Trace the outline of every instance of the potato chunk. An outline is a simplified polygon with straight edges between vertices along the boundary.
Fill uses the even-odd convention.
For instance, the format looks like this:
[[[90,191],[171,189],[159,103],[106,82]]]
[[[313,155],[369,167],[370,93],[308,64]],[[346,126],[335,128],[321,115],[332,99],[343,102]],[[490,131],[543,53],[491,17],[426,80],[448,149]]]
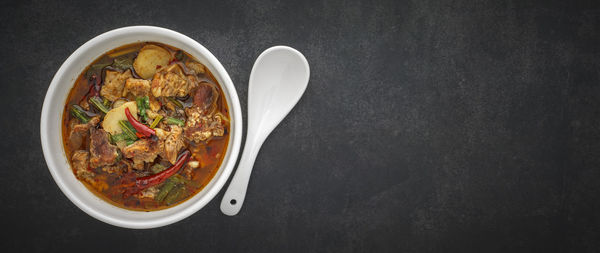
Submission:
[[[158,68],[167,66],[171,58],[171,54],[165,49],[161,47],[154,45],[150,44],[143,47],[140,51],[133,64],[134,69],[139,76],[145,79],[151,79],[154,75]]]
[[[137,112],[137,107],[136,102],[131,101],[127,102],[120,106],[112,109],[106,114],[102,123],[103,129],[113,135],[123,132],[119,124],[119,120],[127,120],[125,113],[125,108],[129,108],[130,112],[134,118],[138,119]]]

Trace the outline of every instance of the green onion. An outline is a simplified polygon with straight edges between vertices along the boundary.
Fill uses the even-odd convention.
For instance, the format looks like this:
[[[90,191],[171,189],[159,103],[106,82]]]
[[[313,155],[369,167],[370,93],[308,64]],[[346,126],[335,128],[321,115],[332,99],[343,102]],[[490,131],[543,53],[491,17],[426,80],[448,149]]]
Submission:
[[[122,70],[128,69],[132,67],[133,61],[131,58],[124,57],[122,58],[115,58],[112,64],[113,67],[117,69]]]
[[[154,164],[151,168],[150,166],[150,169],[154,174],[155,174],[160,172],[164,170],[166,167],[159,163]]]
[[[198,183],[194,181],[190,180],[179,174],[175,174],[172,178],[186,185],[191,186],[196,188],[200,188],[201,184]]]
[[[162,119],[164,117],[161,115],[157,115],[159,116],[155,117],[153,122],[151,123],[150,128],[155,128]]]
[[[172,189],[165,198],[164,201],[166,205],[171,205],[175,203],[176,201],[180,199],[181,198],[179,197],[183,195],[185,190],[184,187],[180,186],[179,185],[176,189]]]
[[[83,109],[76,105],[72,105],[70,112],[72,116],[73,116],[79,119],[82,123],[86,123],[89,122],[90,118],[88,117]]]
[[[175,58],[179,61],[181,61],[182,60],[184,55],[182,50],[178,50],[175,54]]]
[[[176,182],[174,180],[168,179],[163,185],[160,190],[158,194],[155,196],[155,200],[158,202],[162,202],[172,189],[176,186]]]
[[[110,137],[111,143],[115,144],[116,143],[120,141],[134,141],[138,138],[136,136],[136,139],[132,139],[130,135],[129,135],[125,132],[123,132],[118,134],[112,135]]]
[[[128,136],[127,135],[123,133],[119,133],[121,134],[109,135],[110,139],[109,137],[111,143],[114,144],[120,141],[126,140],[124,139]]]
[[[167,205],[171,205],[178,201],[186,196],[186,185],[191,185],[198,188],[199,186],[198,184],[192,181],[187,179],[179,174],[175,174],[166,181],[160,189],[159,193],[155,197],[156,202],[163,202]]]
[[[100,64],[95,64],[91,66],[90,67],[87,71],[86,73],[86,77],[89,78],[96,72],[111,64],[112,63],[98,63]]]
[[[176,175],[173,175],[170,179],[174,180],[176,182],[181,184],[185,184],[187,179],[179,174],[174,174]]]
[[[166,119],[166,123],[172,125],[178,125],[182,127],[184,126],[185,122],[182,120],[170,117],[167,117]]]
[[[89,98],[90,103],[99,110],[106,114],[109,110],[104,104],[102,100],[98,97],[96,96]]]
[[[172,97],[167,97],[169,101],[173,103],[173,104],[179,108],[183,108],[183,104],[178,100]]]
[[[144,105],[146,105],[145,101],[145,97],[137,97],[136,99],[136,103],[138,110],[138,112],[142,119],[146,122],[148,122],[148,118],[146,112],[147,107]]]
[[[109,108],[111,107],[111,103],[108,99],[104,98],[103,99],[103,103],[105,107]]]
[[[120,121],[119,122],[120,126],[123,131],[123,133],[126,133],[129,137],[130,139],[137,140],[136,131],[127,120],[122,120]]]

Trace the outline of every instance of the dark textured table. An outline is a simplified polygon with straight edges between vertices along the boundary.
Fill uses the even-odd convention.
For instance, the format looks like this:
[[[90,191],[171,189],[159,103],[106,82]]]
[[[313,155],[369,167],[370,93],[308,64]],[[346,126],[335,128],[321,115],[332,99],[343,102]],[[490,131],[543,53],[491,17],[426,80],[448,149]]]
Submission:
[[[38,252],[42,251],[145,252],[590,252],[600,250],[600,2],[542,1],[536,4],[519,1],[458,1],[239,1],[188,1],[178,4],[158,0],[134,4],[129,1],[53,2],[21,1],[3,2],[0,8],[1,60],[0,65],[1,151],[0,187],[1,251]],[[186,34],[210,49],[230,73],[246,112],[248,76],[254,61],[263,49],[280,44],[292,46],[304,53],[311,66],[310,84],[302,100],[267,140],[257,160],[242,211],[235,217],[224,216],[218,208],[223,192],[199,212],[178,223],[152,230],[129,230],[105,224],[83,213],[62,194],[48,171],[40,148],[39,117],[46,89],[59,66],[80,45],[99,34],[118,27],[143,24],[161,26]]]

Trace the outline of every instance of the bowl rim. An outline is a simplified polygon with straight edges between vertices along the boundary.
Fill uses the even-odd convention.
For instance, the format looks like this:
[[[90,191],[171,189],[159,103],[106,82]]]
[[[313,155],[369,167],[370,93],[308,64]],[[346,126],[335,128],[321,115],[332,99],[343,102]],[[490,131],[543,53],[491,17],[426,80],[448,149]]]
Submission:
[[[73,52],[63,63],[54,76],[45,95],[40,118],[40,136],[43,153],[49,171],[62,192],[80,209],[91,216],[106,223],[120,227],[142,229],[158,227],[171,224],[188,217],[202,208],[215,197],[225,184],[232,172],[238,157],[242,138],[242,112],[237,92],[229,75],[218,59],[207,49],[196,41],[182,34],[169,29],[153,26],[128,26],[107,31],[89,40]],[[208,185],[200,192],[207,190],[203,196],[190,205],[169,215],[147,220],[130,220],[111,216],[93,208],[87,203],[74,194],[62,176],[58,174],[57,169],[64,169],[54,153],[62,151],[64,156],[64,150],[51,150],[50,145],[50,130],[48,129],[50,113],[56,103],[53,98],[59,94],[57,88],[59,80],[65,76],[67,71],[81,55],[94,47],[108,42],[110,38],[126,35],[133,32],[157,34],[179,42],[197,50],[213,67],[212,71],[222,79],[220,85],[225,87],[224,91],[229,97],[228,101],[230,105],[230,116],[235,124],[230,131],[229,145],[231,146],[229,157],[223,160],[219,168],[220,172],[212,178],[209,184],[213,184],[210,189],[206,189]],[[127,209],[116,207],[120,209],[135,212]],[[164,210],[171,210],[175,206]],[[61,116],[63,106],[61,103]],[[190,201],[193,197],[183,203]]]

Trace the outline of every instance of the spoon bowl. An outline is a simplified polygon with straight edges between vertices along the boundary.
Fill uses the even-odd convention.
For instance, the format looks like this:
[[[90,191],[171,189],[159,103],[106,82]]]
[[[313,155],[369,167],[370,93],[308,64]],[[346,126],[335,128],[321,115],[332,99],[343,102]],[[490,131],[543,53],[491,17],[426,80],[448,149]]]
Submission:
[[[310,74],[310,70],[307,60],[299,51],[287,46],[275,46],[264,51],[257,59],[250,74],[248,96],[248,126],[246,142],[242,156],[236,172],[221,202],[221,211],[227,215],[236,215],[240,210],[245,198],[246,191],[253,165],[259,150],[266,138],[291,110],[300,99],[307,87]]]

